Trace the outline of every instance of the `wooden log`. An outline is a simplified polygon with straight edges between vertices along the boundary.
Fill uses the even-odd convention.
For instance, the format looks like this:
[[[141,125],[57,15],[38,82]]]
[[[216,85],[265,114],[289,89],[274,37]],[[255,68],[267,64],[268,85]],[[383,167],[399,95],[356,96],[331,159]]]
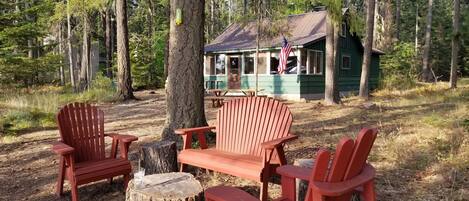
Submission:
[[[136,184],[131,180],[127,189],[126,194],[126,201],[203,201],[203,189],[199,181],[196,180],[193,175],[188,173],[178,172],[172,173],[156,174],[144,176],[142,184]]]
[[[296,201],[301,201],[305,200],[306,195],[309,182],[305,180],[297,179],[296,180]],[[308,168],[312,168],[314,163],[314,160],[310,159],[297,159],[296,161],[295,159],[294,165],[297,166]]]
[[[163,140],[165,141],[159,141],[155,143],[148,144],[141,146],[140,151],[140,166],[145,169],[145,173],[146,175],[163,173],[176,172],[178,171],[177,164],[177,156],[176,143],[173,141]]]

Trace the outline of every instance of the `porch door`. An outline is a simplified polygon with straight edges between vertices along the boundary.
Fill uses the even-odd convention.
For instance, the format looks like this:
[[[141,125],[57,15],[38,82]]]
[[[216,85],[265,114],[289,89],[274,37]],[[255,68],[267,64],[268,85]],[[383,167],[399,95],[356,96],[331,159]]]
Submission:
[[[228,62],[229,60],[228,71],[228,88],[231,89],[240,89],[241,81],[240,82],[241,76],[240,65],[239,60],[240,60],[238,56],[230,56]]]

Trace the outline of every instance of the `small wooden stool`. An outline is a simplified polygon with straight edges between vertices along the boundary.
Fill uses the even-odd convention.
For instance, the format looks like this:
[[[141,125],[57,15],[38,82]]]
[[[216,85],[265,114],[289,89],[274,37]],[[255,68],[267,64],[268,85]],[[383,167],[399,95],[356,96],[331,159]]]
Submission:
[[[134,184],[133,180],[130,181],[127,189],[126,196],[126,201],[197,201],[201,200],[203,189],[199,181],[196,180],[193,175],[187,173],[173,172],[175,173],[170,173],[147,175],[143,177],[143,184],[138,186]]]
[[[246,192],[241,190],[237,188],[224,186],[217,186],[207,189],[205,192],[205,197],[206,201],[259,201],[258,199],[252,196]]]

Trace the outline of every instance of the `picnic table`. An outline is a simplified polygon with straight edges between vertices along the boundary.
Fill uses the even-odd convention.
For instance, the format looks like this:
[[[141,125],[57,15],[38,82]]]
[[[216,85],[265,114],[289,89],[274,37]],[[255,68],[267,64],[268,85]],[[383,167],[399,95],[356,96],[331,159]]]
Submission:
[[[247,97],[252,97],[256,95],[256,90],[254,89],[230,89],[226,90],[220,89],[211,89],[206,91],[208,92],[208,93],[213,95],[205,97],[206,100],[211,100],[212,102],[212,106],[215,107],[220,107],[222,106],[224,101],[228,99],[237,98],[246,96]],[[238,96],[227,96],[228,93],[241,93],[244,95]]]

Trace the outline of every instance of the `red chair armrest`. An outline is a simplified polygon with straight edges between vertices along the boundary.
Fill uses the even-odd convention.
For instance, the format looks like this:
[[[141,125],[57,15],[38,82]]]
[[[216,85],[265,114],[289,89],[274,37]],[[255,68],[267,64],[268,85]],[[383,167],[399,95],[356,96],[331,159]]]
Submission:
[[[298,138],[298,136],[292,134],[288,135],[288,136],[276,139],[262,143],[261,142],[261,147],[264,149],[273,149],[287,142]]]
[[[275,171],[283,177],[285,177],[296,178],[304,180],[309,180],[313,169],[307,168],[291,165],[283,165],[285,166],[278,167]]]
[[[212,130],[216,128],[215,126],[206,126],[204,127],[189,128],[177,129],[176,128],[175,133],[181,135],[185,135],[189,133],[193,133],[204,132]]]
[[[332,183],[328,182],[318,182],[316,181],[312,183],[309,183],[311,184],[314,191],[318,192],[323,195],[328,196],[339,196],[344,194],[345,193],[353,191],[358,187],[363,185],[368,182],[372,181],[375,175],[375,170],[371,165],[367,164],[366,164],[362,172],[358,175],[349,180],[341,182]]]
[[[138,140],[138,137],[131,135],[125,135],[114,133],[108,133],[110,134],[105,134],[105,136],[108,136],[114,139],[118,139],[116,140],[126,143],[132,142]]]
[[[64,156],[70,154],[72,154],[74,152],[74,148],[62,142],[54,142],[52,147],[52,151],[56,153],[57,154]]]

